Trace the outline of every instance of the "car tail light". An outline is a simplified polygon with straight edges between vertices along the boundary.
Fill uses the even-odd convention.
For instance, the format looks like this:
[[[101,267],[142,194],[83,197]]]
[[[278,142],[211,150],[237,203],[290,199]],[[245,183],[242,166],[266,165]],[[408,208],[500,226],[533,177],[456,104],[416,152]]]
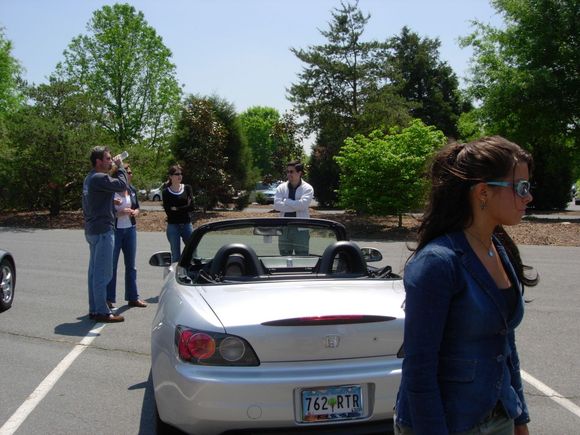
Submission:
[[[259,361],[255,353],[247,341],[239,337],[232,335],[214,332],[201,331],[177,325],[175,339],[176,346],[179,358],[184,361],[194,364],[205,365],[240,366],[255,366],[259,365]]]
[[[216,346],[215,341],[212,337],[204,333],[195,333],[190,330],[184,330],[180,337],[178,345],[179,355],[181,359],[189,360],[193,358],[202,360],[205,359],[210,358],[214,355]]]

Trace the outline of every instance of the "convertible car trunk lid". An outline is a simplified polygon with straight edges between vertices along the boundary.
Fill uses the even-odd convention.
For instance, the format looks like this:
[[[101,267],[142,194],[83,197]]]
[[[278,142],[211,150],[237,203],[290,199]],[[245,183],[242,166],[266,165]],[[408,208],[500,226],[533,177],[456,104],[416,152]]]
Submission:
[[[402,345],[404,313],[403,308],[404,292],[401,280],[343,279],[313,280],[203,286],[199,288],[201,294],[222,323],[226,332],[243,337],[249,342],[262,362],[324,360],[395,355]]]

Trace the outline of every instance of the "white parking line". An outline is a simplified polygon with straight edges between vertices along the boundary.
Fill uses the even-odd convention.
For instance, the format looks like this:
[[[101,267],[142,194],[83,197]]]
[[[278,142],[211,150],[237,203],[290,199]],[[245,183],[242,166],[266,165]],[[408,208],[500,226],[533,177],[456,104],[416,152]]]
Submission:
[[[575,404],[569,400],[565,398],[559,393],[549,387],[540,381],[536,379],[526,372],[521,369],[521,375],[523,380],[524,380],[535,388],[560,405],[571,412],[578,417],[580,417],[580,407]]]
[[[93,329],[77,344],[28,397],[22,404],[0,429],[0,435],[13,435],[29,415],[49,392],[70,366],[76,359],[92,342],[99,334],[106,324],[104,323],[97,323]],[[549,387],[526,372],[521,370],[522,379],[554,401],[580,418],[580,407],[564,397],[559,393]]]
[[[93,329],[86,335],[52,371],[27,398],[22,404],[0,429],[0,435],[12,435],[16,431],[29,415],[48,393],[74,361],[92,342],[99,334],[104,327],[106,323],[97,323]]]

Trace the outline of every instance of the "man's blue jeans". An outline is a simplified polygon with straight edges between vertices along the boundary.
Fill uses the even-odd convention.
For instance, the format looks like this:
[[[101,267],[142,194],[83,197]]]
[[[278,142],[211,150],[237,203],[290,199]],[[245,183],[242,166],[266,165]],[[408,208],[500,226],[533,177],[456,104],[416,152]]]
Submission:
[[[308,255],[310,234],[308,230],[300,230],[295,227],[289,226],[282,229],[282,234],[278,239],[280,255],[284,256],[297,255]]]
[[[106,288],[112,276],[113,266],[114,229],[104,233],[92,235],[84,234],[89,245],[90,251],[88,274],[89,313],[93,314],[106,315],[110,314],[111,312],[106,303]]]
[[[185,224],[167,224],[166,235],[169,242],[171,250],[172,262],[175,262],[179,260],[181,255],[181,241],[182,239],[185,245],[193,233],[193,227],[191,223],[187,223]]]
[[[137,301],[139,298],[137,286],[136,255],[137,239],[136,226],[128,228],[117,228],[115,231],[115,239],[113,255],[113,268],[112,277],[107,287],[107,301],[116,302],[116,294],[117,274],[118,262],[121,250],[123,254],[125,269],[125,301]]]

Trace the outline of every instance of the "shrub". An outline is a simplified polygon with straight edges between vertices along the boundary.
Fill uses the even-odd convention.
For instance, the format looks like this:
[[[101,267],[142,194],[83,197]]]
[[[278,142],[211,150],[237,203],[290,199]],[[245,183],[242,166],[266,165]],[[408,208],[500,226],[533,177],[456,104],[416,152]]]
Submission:
[[[245,209],[249,204],[249,198],[250,194],[246,191],[242,191],[234,198],[235,208],[240,211]]]
[[[256,202],[261,205],[265,205],[269,203],[268,202],[266,196],[261,192],[257,192],[256,195]]]

